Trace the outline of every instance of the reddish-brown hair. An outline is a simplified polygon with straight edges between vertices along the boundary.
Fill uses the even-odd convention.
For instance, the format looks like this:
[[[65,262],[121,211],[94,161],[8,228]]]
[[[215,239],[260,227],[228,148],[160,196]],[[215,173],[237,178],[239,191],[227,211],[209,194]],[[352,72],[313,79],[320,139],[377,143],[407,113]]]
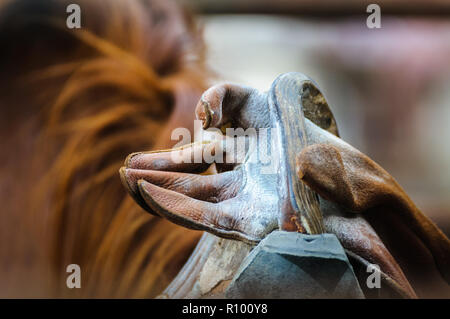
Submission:
[[[200,234],[189,231],[146,213],[133,202],[121,185],[118,171],[128,153],[171,146],[170,131],[176,127],[191,127],[194,107],[205,84],[206,72],[203,61],[203,45],[197,29],[190,16],[169,1],[143,0],[77,1],[82,11],[82,29],[67,29],[66,24],[66,7],[71,1],[41,0],[2,1],[0,13],[0,143],[2,154],[0,161],[1,212],[0,235],[0,297],[152,297],[161,291],[183,264]],[[80,264],[82,273],[82,289],[66,288],[67,264]]]

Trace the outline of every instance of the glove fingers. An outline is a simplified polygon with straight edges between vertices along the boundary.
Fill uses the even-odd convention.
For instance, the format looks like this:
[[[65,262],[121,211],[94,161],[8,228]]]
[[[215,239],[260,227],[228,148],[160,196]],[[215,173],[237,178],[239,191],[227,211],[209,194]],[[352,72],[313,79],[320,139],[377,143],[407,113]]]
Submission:
[[[229,202],[235,200],[234,198],[223,203],[216,204],[192,198],[183,194],[154,185],[142,180],[138,181],[138,187],[142,197],[149,206],[160,215],[175,223],[188,228],[208,231],[221,237],[239,239],[250,242],[257,240],[240,231],[241,226],[239,210],[243,206],[236,201],[237,206]]]
[[[269,127],[269,116],[266,95],[252,88],[244,86],[232,84],[220,84],[212,87],[205,91],[197,105],[195,111],[197,118],[203,122],[203,128],[206,129],[211,127],[220,128],[230,122],[232,128],[244,128],[242,129],[252,128]]]
[[[210,202],[219,202],[234,197],[238,192],[241,187],[242,181],[242,173],[240,170],[225,172],[220,174],[208,175],[201,175],[185,173],[172,172],[148,170],[144,170],[121,168],[122,181],[125,181],[125,186],[135,200],[142,204],[144,203],[138,188],[138,181],[143,180],[160,187],[180,193],[193,198]]]
[[[125,161],[125,165],[127,168],[164,171],[183,172],[190,172],[192,173],[205,171],[211,164],[205,161],[203,154],[206,152],[213,153],[218,143],[206,142],[196,142],[174,149],[134,153],[129,155]]]

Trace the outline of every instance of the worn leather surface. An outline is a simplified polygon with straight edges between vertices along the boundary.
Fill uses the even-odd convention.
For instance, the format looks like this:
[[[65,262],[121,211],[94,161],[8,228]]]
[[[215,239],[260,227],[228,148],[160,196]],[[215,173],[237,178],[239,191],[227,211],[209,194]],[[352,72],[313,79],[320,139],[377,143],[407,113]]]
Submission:
[[[302,150],[297,157],[297,177],[322,197],[325,230],[336,235],[346,250],[362,283],[365,279],[364,267],[371,262],[380,266],[385,290],[374,297],[449,297],[450,267],[450,241],[429,218],[421,212],[389,173],[365,155],[338,138],[307,121],[310,132],[314,132],[313,144]],[[260,240],[264,235],[277,228],[277,209],[274,182],[252,170],[250,166],[241,165],[245,156],[232,163],[217,165],[219,174],[205,176],[197,174],[211,166],[206,163],[174,163],[173,155],[181,149],[157,152],[130,154],[120,172],[123,183],[138,203],[150,212],[155,213],[185,227],[209,231],[219,236],[252,242]],[[263,94],[250,88],[233,85],[220,85],[205,91],[196,109],[197,117],[202,120],[205,128],[212,126],[219,128],[228,123],[235,126],[267,127],[266,104]],[[191,150],[177,156],[191,156],[208,148],[214,151],[226,151],[218,141],[210,143],[195,143],[182,148]],[[335,206],[331,208],[327,201]]]
[[[434,223],[419,210],[391,175],[365,155],[347,144],[337,145],[316,144],[306,148],[299,154],[298,161],[299,178],[324,198],[338,204],[354,214],[337,217],[327,217],[328,230],[338,235],[344,246],[369,260],[378,262],[383,270],[391,277],[396,278],[404,277],[392,265],[399,264],[419,296],[434,297],[449,297],[450,253],[450,241]]]

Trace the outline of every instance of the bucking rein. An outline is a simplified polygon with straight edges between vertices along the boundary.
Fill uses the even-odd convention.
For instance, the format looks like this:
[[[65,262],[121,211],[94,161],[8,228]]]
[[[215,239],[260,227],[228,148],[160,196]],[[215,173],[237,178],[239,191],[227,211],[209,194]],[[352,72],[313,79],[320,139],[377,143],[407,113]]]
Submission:
[[[203,122],[203,129],[214,128],[253,128],[257,134],[234,137],[224,135],[222,140],[197,142],[169,150],[133,153],[129,155],[120,171],[122,182],[136,202],[150,213],[156,214],[184,227],[205,231],[191,256],[176,277],[159,297],[168,298],[411,298],[437,296],[450,297],[450,241],[434,223],[419,210],[392,176],[372,160],[339,138],[336,121],[323,95],[314,82],[303,74],[293,72],[280,75],[273,83],[269,91],[263,93],[249,87],[232,84],[217,85],[204,92],[196,108],[196,117]],[[225,153],[225,163],[214,163],[215,174],[199,174],[211,169],[211,162],[191,160],[207,150],[212,154]],[[260,158],[262,132],[269,142],[265,143],[271,158],[271,172]],[[223,145],[231,139],[245,143],[245,151],[228,157],[234,151]],[[379,287],[367,287],[368,269],[376,269],[380,278]]]

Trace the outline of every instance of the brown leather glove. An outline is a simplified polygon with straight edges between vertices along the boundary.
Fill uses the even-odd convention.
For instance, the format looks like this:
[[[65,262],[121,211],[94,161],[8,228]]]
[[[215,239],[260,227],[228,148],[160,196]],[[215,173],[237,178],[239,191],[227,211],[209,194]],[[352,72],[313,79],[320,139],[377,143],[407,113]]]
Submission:
[[[346,209],[349,213],[343,216],[325,215],[325,222],[327,231],[335,233],[346,249],[357,254],[372,263],[379,264],[382,270],[392,278],[401,278],[400,274],[395,274],[394,262],[398,263],[419,297],[450,297],[450,241],[435,224],[418,209],[393,177],[371,159],[348,144],[317,144],[305,148],[298,157],[298,174],[300,179],[324,198]]]
[[[302,150],[297,159],[298,177],[324,199],[321,203],[326,231],[336,235],[346,250],[366,295],[378,297],[442,297],[449,296],[450,266],[450,241],[426,216],[422,214],[392,177],[372,160],[342,140],[306,121],[312,140],[315,144]],[[279,195],[276,183],[269,175],[263,176],[248,160],[255,152],[250,149],[244,154],[237,154],[237,159],[220,164],[215,164],[220,174],[210,175],[198,175],[210,167],[207,162],[185,163],[173,160],[184,156],[192,159],[206,150],[210,153],[231,151],[224,147],[223,141],[189,144],[179,149],[130,154],[121,170],[121,178],[130,193],[140,205],[150,212],[155,213],[185,227],[209,231],[219,236],[255,243],[279,225],[278,206]],[[232,127],[268,127],[270,120],[267,112],[267,100],[265,95],[251,88],[227,84],[214,87],[205,92],[196,109],[197,117],[203,121],[204,127],[221,127],[229,122]],[[365,288],[366,268],[370,264],[380,265],[384,289],[375,293]]]

